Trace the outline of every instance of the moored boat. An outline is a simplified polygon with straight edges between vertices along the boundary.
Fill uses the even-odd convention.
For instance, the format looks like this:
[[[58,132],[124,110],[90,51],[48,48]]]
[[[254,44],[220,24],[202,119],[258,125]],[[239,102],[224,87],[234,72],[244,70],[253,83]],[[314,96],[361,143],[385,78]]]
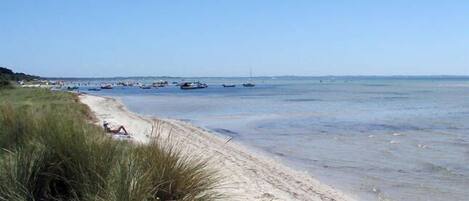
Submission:
[[[154,82],[153,85],[155,87],[164,87],[168,85],[168,81],[160,80],[161,81]]]
[[[242,85],[245,87],[254,87],[255,85],[256,84],[249,82],[247,82]]]
[[[104,89],[113,89],[112,85],[111,84],[107,84],[105,85],[101,85],[101,87],[99,88]]]
[[[184,82],[186,83],[182,83],[180,86],[181,89],[196,89],[207,88],[208,86],[207,84],[198,82]]]
[[[69,86],[68,88],[67,86],[67,90],[71,91],[73,90],[77,90],[80,88],[77,86],[72,86],[74,87]]]
[[[140,88],[143,89],[150,89],[153,87],[149,85],[141,85]]]
[[[250,77],[249,81],[243,84],[244,87],[254,87],[255,85],[252,81],[252,69],[250,69]]]
[[[222,84],[223,87],[236,87],[236,85],[234,84]]]
[[[89,88],[88,91],[99,91],[102,89],[98,88]]]

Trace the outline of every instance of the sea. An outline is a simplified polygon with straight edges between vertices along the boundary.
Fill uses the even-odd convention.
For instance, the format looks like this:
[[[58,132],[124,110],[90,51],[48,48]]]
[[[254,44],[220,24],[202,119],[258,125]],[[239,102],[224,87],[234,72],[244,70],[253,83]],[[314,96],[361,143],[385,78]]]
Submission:
[[[469,200],[469,77],[435,76],[408,77],[404,76],[381,77],[377,76],[354,76],[292,77],[256,77],[251,79],[257,86],[249,88],[240,85],[249,78],[178,78],[162,77],[99,79],[76,79],[67,81],[69,85],[80,85],[80,90],[87,93],[115,97],[121,100],[131,111],[144,115],[183,120],[225,136],[254,150],[260,151],[299,171],[305,171],[322,182],[332,186],[358,200],[435,201],[458,201]],[[143,83],[151,83],[158,80],[169,80],[170,86],[151,89],[142,89],[135,87],[116,86],[113,90],[87,91],[87,88],[104,83],[113,83],[124,80],[131,80]],[[206,82],[209,87],[204,89],[184,90],[171,84],[182,80]],[[222,88],[223,83],[238,85],[233,88]]]

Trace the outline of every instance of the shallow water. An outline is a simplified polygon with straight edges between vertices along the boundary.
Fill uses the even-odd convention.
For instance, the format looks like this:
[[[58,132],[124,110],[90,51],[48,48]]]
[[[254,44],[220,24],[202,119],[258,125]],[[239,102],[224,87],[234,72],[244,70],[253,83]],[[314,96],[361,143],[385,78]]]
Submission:
[[[259,78],[255,80],[257,86],[253,88],[222,88],[220,83],[240,83],[244,80],[240,78],[199,78],[209,84],[209,88],[189,91],[184,91],[172,86],[164,88],[145,90],[137,88],[119,87],[94,93],[118,97],[123,101],[130,110],[143,114],[188,120],[195,124],[232,137],[238,141],[271,154],[285,163],[295,168],[307,171],[322,181],[362,200],[466,200],[469,196],[469,136],[469,78],[385,78],[375,77],[361,78],[353,77],[289,78]]]

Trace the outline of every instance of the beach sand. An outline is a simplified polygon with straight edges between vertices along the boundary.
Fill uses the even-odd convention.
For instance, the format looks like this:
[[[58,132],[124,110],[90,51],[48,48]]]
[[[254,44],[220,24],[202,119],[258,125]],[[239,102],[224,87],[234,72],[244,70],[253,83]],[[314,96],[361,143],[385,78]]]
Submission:
[[[186,122],[172,119],[159,119],[138,115],[127,110],[123,104],[116,99],[89,95],[80,95],[80,100],[93,111],[97,119],[96,123],[101,124],[104,120],[110,122],[111,126],[124,125],[131,134],[133,140],[137,143],[149,143],[153,133],[158,133],[163,138],[170,137],[172,143],[176,144],[185,154],[209,160],[209,167],[216,171],[223,178],[221,186],[216,190],[228,196],[228,200],[260,200],[264,201],[283,200],[335,200],[339,201],[354,200],[341,192],[316,180],[306,173],[293,170],[277,161],[262,154],[251,150],[240,144],[232,141],[226,143],[229,139],[215,134]]]

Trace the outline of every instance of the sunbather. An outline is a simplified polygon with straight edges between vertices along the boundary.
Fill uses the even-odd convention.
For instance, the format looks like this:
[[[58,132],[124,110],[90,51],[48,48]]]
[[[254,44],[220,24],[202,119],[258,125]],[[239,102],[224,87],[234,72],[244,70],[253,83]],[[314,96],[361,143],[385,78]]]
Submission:
[[[122,131],[124,131],[124,135],[128,135],[128,133],[124,127],[125,126],[120,125],[117,129],[113,129],[110,127],[108,122],[104,121],[103,124],[104,129],[105,131],[110,133],[117,134],[121,132]]]

